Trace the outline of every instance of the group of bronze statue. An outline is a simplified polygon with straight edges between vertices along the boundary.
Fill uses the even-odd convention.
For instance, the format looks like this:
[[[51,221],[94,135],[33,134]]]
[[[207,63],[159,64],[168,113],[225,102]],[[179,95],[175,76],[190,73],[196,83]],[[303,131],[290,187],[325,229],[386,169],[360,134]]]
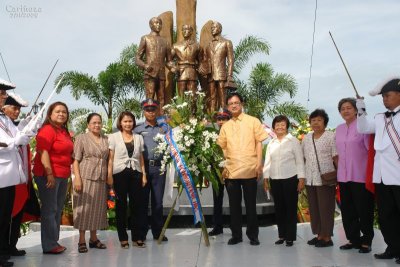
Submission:
[[[165,98],[166,82],[166,68],[177,75],[177,84],[178,94],[181,95],[186,91],[196,92],[199,79],[207,96],[207,110],[212,113],[225,105],[226,91],[232,89],[237,89],[233,79],[233,69],[234,59],[232,42],[226,39],[221,36],[222,26],[219,22],[214,21],[211,26],[212,41],[203,50],[195,39],[193,25],[182,25],[182,29],[183,40],[172,45],[164,38],[160,34],[162,27],[162,20],[158,17],[153,17],[149,22],[151,32],[141,38],[135,61],[138,66],[144,70],[144,78],[146,98],[157,99],[162,107],[169,101]]]

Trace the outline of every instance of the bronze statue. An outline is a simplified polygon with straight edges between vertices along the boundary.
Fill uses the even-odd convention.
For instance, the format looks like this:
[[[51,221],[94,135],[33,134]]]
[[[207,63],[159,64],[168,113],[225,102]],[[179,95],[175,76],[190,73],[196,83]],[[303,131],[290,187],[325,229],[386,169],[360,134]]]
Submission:
[[[233,65],[234,63],[233,46],[231,41],[226,39],[221,36],[222,26],[219,22],[213,21],[211,25],[211,33],[213,38],[206,48],[204,55],[206,64],[202,64],[199,69],[199,72],[203,75],[207,75],[208,79],[209,112],[214,112],[220,107],[224,108],[226,95],[227,85],[230,87],[235,87],[233,79]]]
[[[165,73],[165,67],[171,68],[171,49],[169,44],[164,38],[159,35],[162,27],[162,20],[158,17],[154,17],[150,19],[149,24],[151,30],[150,34],[143,36],[141,39],[135,60],[136,64],[142,69],[144,70],[144,80],[146,92],[146,98],[150,98],[154,99],[156,95],[161,107],[164,107],[164,98],[165,82],[166,78]]]
[[[191,38],[193,33],[193,27],[190,25],[182,25],[182,33],[184,40],[180,42],[174,44],[171,53],[173,58],[177,58],[176,66],[172,70],[173,72],[178,74],[178,93],[182,96],[185,91],[190,90],[194,94],[197,88],[197,78],[198,80],[197,72],[199,52],[200,51],[199,44],[197,43]]]

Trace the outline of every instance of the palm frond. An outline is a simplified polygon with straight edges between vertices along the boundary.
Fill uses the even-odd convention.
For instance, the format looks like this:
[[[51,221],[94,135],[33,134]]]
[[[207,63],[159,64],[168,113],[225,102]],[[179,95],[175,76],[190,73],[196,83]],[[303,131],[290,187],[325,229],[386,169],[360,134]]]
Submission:
[[[302,105],[293,101],[285,101],[287,102],[280,103],[273,106],[267,106],[266,110],[266,114],[270,117],[274,117],[281,114],[293,119],[298,122],[302,121],[306,116],[307,118],[307,109]]]
[[[255,55],[257,53],[262,53],[268,55],[270,50],[270,46],[268,42],[256,36],[248,35],[239,41],[239,43],[234,49],[234,71],[237,76],[246,64],[247,64],[251,56]]]

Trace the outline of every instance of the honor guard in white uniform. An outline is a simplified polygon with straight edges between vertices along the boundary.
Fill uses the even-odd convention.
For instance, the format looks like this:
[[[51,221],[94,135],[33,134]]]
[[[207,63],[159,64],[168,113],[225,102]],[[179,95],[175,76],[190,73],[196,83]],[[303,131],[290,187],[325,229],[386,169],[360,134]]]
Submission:
[[[15,193],[15,185],[26,182],[27,178],[23,166],[23,158],[21,146],[27,145],[34,133],[30,131],[20,131],[6,115],[2,112],[0,112],[0,266],[13,266],[13,263],[8,261],[10,257],[9,252],[9,232],[11,220],[11,216]],[[0,110],[2,109],[8,96],[7,90],[15,88],[15,85],[0,78]],[[25,120],[23,124],[27,124]]]
[[[400,111],[400,77],[390,78],[370,92],[371,96],[382,94],[383,102],[388,111],[376,114],[373,120],[368,120],[363,99],[357,99],[358,116],[357,125],[359,133],[375,133],[374,149],[376,150],[374,162],[373,181],[376,187],[377,200],[379,221],[382,234],[387,245],[385,252],[374,255],[376,259],[391,259],[396,258],[396,263],[400,265]]]

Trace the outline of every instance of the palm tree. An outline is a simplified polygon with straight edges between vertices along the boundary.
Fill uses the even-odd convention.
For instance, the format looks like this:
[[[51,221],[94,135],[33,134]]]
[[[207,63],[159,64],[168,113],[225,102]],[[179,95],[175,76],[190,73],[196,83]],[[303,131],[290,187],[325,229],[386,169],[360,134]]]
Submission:
[[[253,55],[257,53],[269,54],[270,45],[266,41],[254,36],[245,36],[235,48],[235,79],[238,85],[238,91],[243,95],[246,100],[246,112],[251,115],[256,117],[263,121],[265,116],[273,117],[279,114],[284,114],[300,122],[306,116],[307,112],[306,108],[299,104],[292,101],[287,101],[281,102],[280,98],[287,94],[292,99],[297,92],[297,85],[295,80],[290,74],[275,73],[271,65],[267,63],[258,63],[252,68],[249,78],[247,82],[239,79],[238,76]]]
[[[71,109],[69,116],[69,123],[68,128],[73,131],[75,136],[76,135],[85,132],[86,126],[87,126],[86,119],[88,115],[95,111],[85,108],[80,108],[72,110]]]
[[[114,111],[114,105],[121,106],[133,93],[135,97],[140,99],[143,95],[143,78],[142,71],[134,63],[134,57],[137,51],[137,45],[130,45],[121,52],[121,58],[116,62],[109,64],[105,70],[100,72],[96,78],[86,73],[75,71],[67,71],[60,74],[56,79],[55,83],[56,85],[63,75],[64,76],[57,91],[58,94],[64,87],[70,87],[72,96],[77,100],[83,95],[87,97],[91,102],[102,107],[106,114],[108,119],[111,120],[116,113]],[[133,113],[137,113],[136,109]]]

